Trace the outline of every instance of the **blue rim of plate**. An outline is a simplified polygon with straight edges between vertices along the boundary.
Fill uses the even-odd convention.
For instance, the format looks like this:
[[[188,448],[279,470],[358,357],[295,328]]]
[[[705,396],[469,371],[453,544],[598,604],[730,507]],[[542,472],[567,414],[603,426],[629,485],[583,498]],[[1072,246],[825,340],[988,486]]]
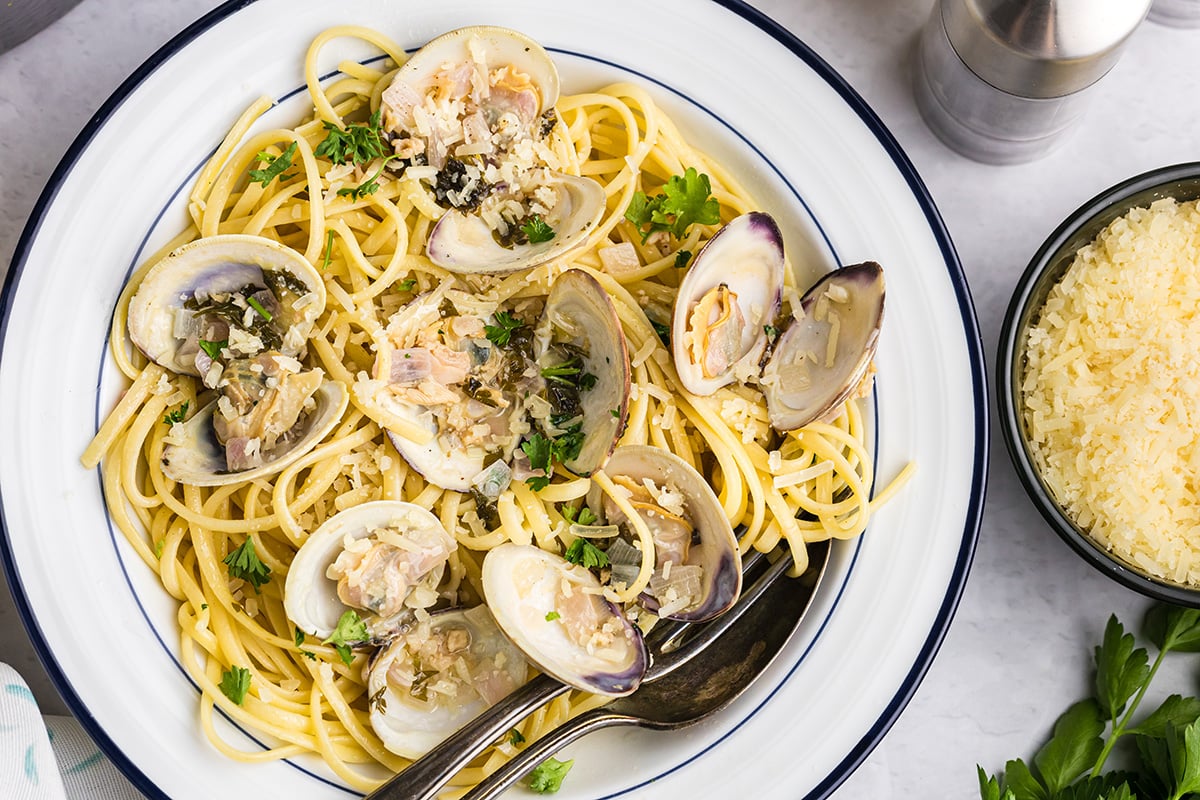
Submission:
[[[814,800],[828,797],[855,769],[879,743],[914,694],[945,637],[970,571],[981,522],[986,486],[989,441],[983,348],[977,320],[964,273],[948,232],[929,193],[896,139],[858,93],[826,62],[798,38],[769,17],[739,0],[711,0],[755,26],[784,46],[825,81],[859,117],[892,160],[922,210],[940,250],[957,299],[968,355],[973,395],[974,461],[964,528],[952,575],[931,627],[914,662],[895,693],[876,720],[845,757],[804,799]],[[229,0],[195,21],[146,60],[114,92],[85,125],[51,175],[35,205],[19,239],[0,297],[0,353],[5,341],[15,291],[46,212],[77,160],[86,150],[96,132],[146,78],[199,35],[257,0]],[[19,614],[47,674],[82,727],[135,787],[153,797],[166,796],[109,738],[62,671],[38,625],[17,573],[0,497],[0,557]]]

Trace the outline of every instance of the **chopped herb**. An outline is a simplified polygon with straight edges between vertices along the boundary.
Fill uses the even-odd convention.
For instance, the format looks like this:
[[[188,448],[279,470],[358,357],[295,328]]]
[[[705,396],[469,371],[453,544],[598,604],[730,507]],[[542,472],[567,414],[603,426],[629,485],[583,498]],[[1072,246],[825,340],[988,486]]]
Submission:
[[[589,373],[585,373],[580,376],[578,383],[580,390],[586,391],[592,389],[598,381],[598,379],[596,375]]]
[[[551,447],[551,454],[553,459],[561,463],[571,461],[578,458],[582,448],[584,437],[581,424],[577,424],[553,440]]]
[[[546,488],[550,482],[550,476],[533,476],[525,479],[525,483],[533,492],[538,492]]]
[[[720,222],[720,207],[718,201],[711,197],[711,184],[707,175],[700,173],[693,167],[689,167],[683,176],[674,175],[669,178],[661,193],[652,198],[641,192],[636,192],[624,216],[635,226],[644,244],[652,233],[663,231],[671,233],[678,239],[682,239],[693,222],[711,226]]]
[[[247,300],[248,305],[252,308],[265,320],[269,322],[272,320],[272,315],[253,297],[248,297]]]
[[[165,538],[156,541],[154,545],[154,550],[156,558],[161,559],[164,548],[165,542]]]
[[[268,186],[272,180],[279,176],[286,170],[292,166],[292,161],[298,146],[296,142],[292,142],[284,152],[278,157],[265,152],[258,153],[255,160],[260,163],[266,163],[266,167],[262,169],[254,169],[248,171],[251,182],[258,182],[264,187]]]
[[[164,424],[171,425],[183,422],[186,416],[187,411],[189,407],[189,401],[184,401],[179,408],[169,412],[164,416],[163,420]]]
[[[313,652],[306,650],[299,651],[307,658],[310,660],[316,660],[316,656]]]
[[[764,332],[769,341],[773,341],[779,336],[779,328],[769,324],[764,326]]]
[[[373,175],[357,187],[350,187],[340,188],[337,192],[337,196],[350,196],[356,200],[361,199],[366,196],[375,193],[379,188],[378,179],[382,174],[388,163],[393,160],[400,157],[396,155],[392,155],[385,158]]]
[[[567,362],[556,366],[543,368],[541,372],[542,377],[552,380],[556,380],[566,383],[575,383],[565,379],[569,376],[579,375],[581,369],[578,362]]]
[[[387,704],[385,694],[388,686],[385,684],[369,698],[369,704],[372,709],[382,714],[386,714],[387,710]]]
[[[261,585],[270,581],[271,568],[260,561],[256,553],[255,546],[252,538],[248,537],[241,545],[230,553],[222,560],[228,567],[229,577],[241,579],[252,584],[257,594]]]
[[[331,229],[327,231],[325,253],[322,264],[321,269],[326,270],[330,264],[333,252],[334,236],[335,231]]]
[[[399,291],[406,292],[411,291],[415,287],[417,280],[416,278],[409,278],[399,282],[394,287]]]
[[[564,554],[564,559],[571,563],[581,565],[588,569],[605,567],[610,563],[606,553],[598,548],[586,539],[580,537],[573,541]]]
[[[503,347],[508,345],[514,332],[523,327],[525,323],[507,312],[497,311],[494,316],[496,325],[485,325],[484,330],[487,339],[498,346]]]
[[[238,706],[242,705],[251,683],[251,672],[247,669],[233,664],[230,669],[223,671],[219,686],[223,694]]]
[[[561,615],[556,611],[550,611],[545,616],[545,620],[549,622],[550,621],[554,621],[559,619]]]
[[[563,506],[559,508],[562,516],[569,522],[587,526],[595,524],[598,520],[597,516],[586,506],[577,509],[571,506]]]
[[[298,627],[294,627],[294,642],[298,648],[302,646],[305,640],[305,633]]]
[[[444,208],[455,208],[466,211],[472,211],[478,208],[484,199],[492,190],[492,184],[482,179],[483,162],[481,157],[472,157],[464,160],[451,157],[437,174],[434,183],[434,193],[436,202]]]
[[[681,269],[686,267],[692,256],[691,252],[687,250],[679,250],[676,255],[674,266]]]
[[[328,644],[333,644],[343,662],[348,666],[353,662],[353,656],[349,643],[365,641],[369,636],[365,622],[361,620],[353,609],[348,609],[341,616],[333,633],[321,643]]]
[[[220,358],[220,354],[222,349],[228,346],[228,340],[212,341],[203,339],[199,339],[199,347],[211,358],[215,360]]]
[[[531,772],[529,778],[529,788],[535,793],[554,793],[560,790],[563,780],[573,764],[573,760],[562,762],[552,757],[542,763]]]
[[[520,447],[529,459],[531,467],[536,470],[550,471],[551,465],[552,441],[539,433],[534,432]]]
[[[327,132],[326,138],[315,148],[314,154],[319,157],[328,157],[331,162],[338,164],[344,163],[363,164],[375,159],[384,157],[385,147],[381,134],[381,109],[372,114],[367,124],[351,123],[344,128],[325,120],[323,124]]]
[[[670,345],[670,335],[671,329],[669,325],[661,323],[651,320],[651,324],[663,345],[669,347]]]
[[[617,408],[615,408],[610,410],[610,414],[615,418],[619,418],[620,416],[620,410]]]
[[[533,215],[527,219],[524,223],[519,226],[527,241],[534,244],[546,242],[554,239],[556,234],[553,228],[544,221],[540,215]]]
[[[509,743],[514,746],[517,746],[524,743],[526,739],[520,731],[514,727],[509,730],[508,735]]]
[[[203,610],[207,610],[210,606],[206,603],[202,603],[200,607],[202,611]]]

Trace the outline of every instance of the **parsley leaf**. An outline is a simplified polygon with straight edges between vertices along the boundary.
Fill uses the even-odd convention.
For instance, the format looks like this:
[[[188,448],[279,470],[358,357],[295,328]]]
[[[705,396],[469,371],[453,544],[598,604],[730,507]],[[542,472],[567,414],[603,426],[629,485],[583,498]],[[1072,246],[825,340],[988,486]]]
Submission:
[[[325,252],[321,268],[323,271],[327,269],[331,261],[333,252],[334,236],[335,232],[331,229],[327,230]]]
[[[227,565],[229,577],[238,578],[252,584],[257,594],[262,585],[270,581],[271,568],[260,561],[257,555],[252,537],[247,537],[241,546],[230,552],[222,561]]]
[[[494,316],[496,325],[484,325],[485,334],[487,339],[498,346],[503,347],[509,344],[512,334],[519,328],[524,327],[525,323],[507,312],[497,311]]]
[[[342,128],[334,123],[325,120],[323,124],[327,132],[326,138],[315,148],[314,154],[319,157],[328,157],[331,162],[339,164],[343,163],[364,164],[374,159],[384,157],[385,151],[381,128],[381,108],[372,114],[367,124],[351,123]]]
[[[580,537],[573,541],[564,554],[564,559],[573,564],[581,565],[588,569],[606,567],[609,563],[608,555],[586,539]]]
[[[693,167],[689,167],[683,176],[676,175],[670,176],[661,193],[650,199],[642,191],[635,194],[625,214],[625,218],[634,224],[644,244],[652,233],[663,231],[671,233],[678,239],[682,239],[692,224],[714,225],[720,221],[720,207],[718,201],[711,196],[711,184],[708,176],[699,172]]]
[[[223,671],[219,687],[224,695],[237,705],[242,705],[251,683],[251,675],[250,670],[233,664],[230,669]]]
[[[368,637],[368,631],[365,623],[353,609],[348,609],[341,615],[335,629],[329,637],[322,641],[326,644],[333,644],[343,662],[348,666],[354,661],[349,643],[365,641]]]
[[[533,215],[520,225],[520,229],[529,243],[541,243],[550,241],[555,238],[556,233],[553,228],[544,221],[540,215]]]
[[[417,280],[416,278],[409,278],[395,284],[395,288],[399,291],[406,292],[412,291],[416,284]]]
[[[550,471],[551,465],[551,440],[539,433],[534,432],[527,440],[522,443],[521,448],[529,459],[531,467],[536,470]]]
[[[393,160],[400,157],[397,155],[392,155],[385,158],[375,172],[365,181],[357,187],[346,187],[338,189],[337,196],[350,196],[356,200],[361,199],[366,196],[375,193],[379,188],[378,179],[382,174],[388,163]]]
[[[692,254],[690,251],[685,250],[681,250],[676,253],[674,265],[677,268],[681,269],[686,267],[691,258]]]
[[[173,425],[184,421],[190,402],[185,400],[178,408],[171,411],[166,414],[163,419],[163,423],[169,425]]]
[[[526,484],[533,492],[539,492],[547,487],[550,482],[550,476],[532,476],[525,479]]]
[[[509,743],[514,746],[517,746],[524,743],[526,739],[520,731],[514,727],[509,730],[508,735]]]
[[[228,340],[212,341],[203,339],[199,339],[198,343],[200,348],[211,358],[215,360],[221,358],[220,354],[222,349],[228,346]]]
[[[597,516],[591,509],[586,506],[578,508],[564,505],[560,507],[560,513],[568,522],[586,526],[595,524],[598,520]]]
[[[305,640],[305,633],[298,627],[294,627],[294,641],[297,647],[301,647]]]
[[[552,757],[544,761],[529,774],[529,788],[535,793],[554,793],[560,790],[563,780],[573,765],[574,761],[570,760],[562,762]]]
[[[248,305],[256,311],[262,318],[268,322],[272,321],[272,315],[253,297],[247,297],[246,300]]]
[[[561,617],[560,613],[556,611],[550,611],[545,616],[545,620],[549,622],[557,620]]]
[[[1105,728],[1100,707],[1094,699],[1089,698],[1075,703],[1056,720],[1051,740],[1035,755],[1034,761],[1051,793],[1056,794],[1093,766],[1103,749],[1102,735]]]
[[[1097,695],[1105,719],[1116,720],[1124,710],[1126,703],[1145,682],[1149,673],[1147,650],[1136,648],[1133,635],[1127,634],[1115,616],[1110,616],[1105,631],[1102,645],[1095,650]]]
[[[670,347],[670,337],[671,329],[670,325],[661,323],[651,320],[651,324],[663,345],[666,347]]]
[[[280,156],[274,156],[265,152],[258,153],[255,160],[260,163],[265,163],[267,167],[260,169],[251,169],[248,174],[251,182],[258,182],[265,188],[277,177],[292,166],[292,161],[298,146],[296,142],[292,142]]]

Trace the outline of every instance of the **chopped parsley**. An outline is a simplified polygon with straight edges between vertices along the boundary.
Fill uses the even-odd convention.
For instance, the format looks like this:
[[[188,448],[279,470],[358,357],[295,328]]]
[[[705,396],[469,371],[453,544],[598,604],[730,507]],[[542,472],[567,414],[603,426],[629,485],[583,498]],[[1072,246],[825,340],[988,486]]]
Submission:
[[[292,161],[298,146],[296,142],[292,142],[280,156],[274,156],[264,151],[257,154],[255,161],[266,164],[265,168],[248,170],[251,182],[258,182],[265,188],[277,177],[292,166]]]
[[[544,761],[529,774],[529,788],[536,793],[555,793],[559,791],[563,780],[573,765],[574,761],[570,760],[563,762],[552,757]]]
[[[508,737],[509,744],[516,746],[524,743],[526,739],[520,731],[514,727],[509,730]]]
[[[651,324],[662,344],[668,348],[670,345],[670,337],[671,329],[669,325],[661,323],[651,320]]]
[[[161,559],[165,544],[165,538],[156,540],[154,546],[154,550],[156,558]]]
[[[221,350],[228,346],[228,340],[212,341],[203,339],[199,339],[199,347],[212,359],[216,360],[220,358]]]
[[[711,196],[711,184],[708,176],[699,172],[693,167],[689,167],[683,176],[674,175],[669,178],[661,193],[652,198],[641,192],[636,192],[625,213],[625,218],[632,223],[645,243],[652,233],[665,231],[682,240],[691,224],[715,225],[720,221],[720,207],[718,201]]]
[[[581,536],[573,541],[564,554],[564,559],[573,564],[581,565],[588,569],[605,567],[610,563],[606,553]]]
[[[773,342],[778,336],[780,332],[777,327],[767,324],[769,325],[764,325],[764,333],[768,339],[768,340]]]
[[[524,222],[519,226],[527,242],[533,244],[547,242],[555,238],[556,233],[553,228],[544,221],[540,215],[532,215]]]
[[[692,256],[691,252],[687,250],[681,250],[676,253],[674,267],[681,269],[686,267]]]
[[[351,123],[344,128],[325,120],[323,124],[327,132],[326,138],[315,148],[314,154],[319,157],[326,157],[332,162],[338,164],[346,163],[363,164],[385,156],[385,146],[382,138],[380,109],[372,114],[367,124]]]
[[[586,526],[595,524],[598,520],[597,516],[591,509],[586,506],[577,509],[571,506],[562,506],[559,511],[568,522]]]
[[[248,305],[256,311],[262,318],[268,322],[272,320],[272,315],[252,296],[246,299]]]
[[[368,195],[375,193],[379,188],[378,179],[382,174],[388,163],[393,160],[400,157],[397,155],[392,155],[385,158],[375,172],[365,181],[357,187],[346,187],[338,189],[337,194],[339,197],[344,196],[350,196],[357,201]]]
[[[249,669],[234,665],[230,669],[223,671],[219,687],[224,695],[237,705],[242,705],[251,683],[251,674]]]
[[[184,401],[178,408],[171,411],[166,414],[163,419],[163,424],[172,425],[183,422],[186,416],[187,411],[189,407],[189,401]]]
[[[328,229],[326,237],[326,247],[321,269],[326,270],[330,264],[333,252],[334,236],[334,230]]]
[[[263,584],[269,582],[271,572],[270,567],[260,561],[257,555],[252,537],[248,537],[241,545],[230,553],[222,560],[228,567],[229,577],[241,579],[253,585],[256,593]]]
[[[298,627],[294,627],[294,641],[297,647],[301,647],[305,640],[305,633]]]
[[[484,330],[487,339],[498,346],[503,347],[508,345],[513,333],[524,326],[524,322],[505,311],[498,311],[494,314],[496,325],[485,325]]]
[[[560,614],[556,611],[550,611],[545,616],[545,620],[549,622],[554,621],[560,619]]]
[[[593,374],[583,372],[582,360],[576,357],[557,365],[542,368],[540,374],[545,379],[576,387],[581,390],[587,390],[593,388],[599,379]]]
[[[417,280],[416,278],[409,278],[399,282],[394,286],[398,291],[407,292],[412,291],[416,284]]]
[[[354,642],[360,642],[368,639],[368,632],[365,622],[360,619],[354,610],[348,609],[341,616],[333,633],[327,638],[323,640],[323,644],[333,644],[343,662],[348,666],[353,662],[353,656],[349,643]]]

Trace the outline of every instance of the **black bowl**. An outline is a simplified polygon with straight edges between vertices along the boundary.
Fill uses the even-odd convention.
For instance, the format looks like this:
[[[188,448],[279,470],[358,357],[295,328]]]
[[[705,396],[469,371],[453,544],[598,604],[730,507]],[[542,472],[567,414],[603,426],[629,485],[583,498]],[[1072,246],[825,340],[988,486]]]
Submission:
[[[1173,197],[1182,202],[1200,198],[1200,161],[1161,168],[1131,178],[1101,193],[1073,212],[1044,242],[1017,283],[1002,326],[996,367],[999,420],[1005,443],[1023,486],[1045,519],[1069,546],[1096,568],[1123,585],[1155,599],[1200,608],[1200,587],[1189,587],[1153,576],[1134,564],[1128,563],[1092,540],[1058,505],[1040,474],[1031,453],[1020,407],[1020,380],[1023,367],[1022,337],[1054,285],[1063,277],[1078,250],[1093,240],[1106,226],[1135,207],[1147,206],[1158,199]]]

